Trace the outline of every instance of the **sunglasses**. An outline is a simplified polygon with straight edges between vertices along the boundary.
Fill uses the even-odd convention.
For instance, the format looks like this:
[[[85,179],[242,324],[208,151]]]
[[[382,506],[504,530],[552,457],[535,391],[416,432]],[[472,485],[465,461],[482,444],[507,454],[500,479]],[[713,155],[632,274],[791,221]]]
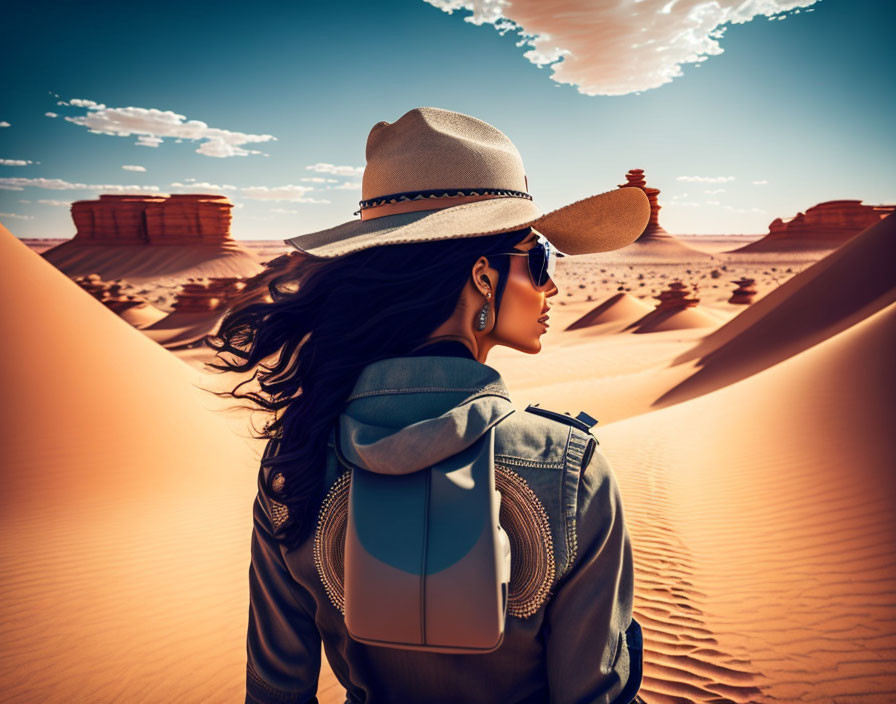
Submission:
[[[520,251],[515,251],[492,253],[491,256],[498,255],[506,255],[527,256],[530,277],[536,289],[544,288],[552,278],[555,271],[558,252],[544,236],[539,233],[536,245],[524,252]]]

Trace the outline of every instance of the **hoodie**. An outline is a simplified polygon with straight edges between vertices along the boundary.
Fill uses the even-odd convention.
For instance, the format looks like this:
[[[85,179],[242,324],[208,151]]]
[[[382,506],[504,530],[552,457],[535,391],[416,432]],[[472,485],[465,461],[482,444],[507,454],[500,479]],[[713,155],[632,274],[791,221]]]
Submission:
[[[322,647],[335,676],[346,690],[346,702],[416,702],[462,704],[586,703],[625,704],[633,700],[641,682],[642,647],[640,627],[632,617],[633,573],[631,547],[615,476],[589,427],[575,419],[539,408],[518,412],[498,371],[475,360],[462,343],[437,343],[410,355],[379,360],[363,369],[329,437],[325,483],[328,491],[319,509],[315,531],[297,550],[287,551],[274,537],[287,509],[262,492],[263,466],[255,504],[251,551],[246,703],[316,702]],[[496,487],[502,494],[501,521],[511,540],[512,556],[509,604],[503,643],[495,651],[481,654],[434,653],[373,646],[354,641],[345,629],[342,599],[342,555],[351,464],[384,474],[407,474],[432,465],[468,447],[494,425]]]

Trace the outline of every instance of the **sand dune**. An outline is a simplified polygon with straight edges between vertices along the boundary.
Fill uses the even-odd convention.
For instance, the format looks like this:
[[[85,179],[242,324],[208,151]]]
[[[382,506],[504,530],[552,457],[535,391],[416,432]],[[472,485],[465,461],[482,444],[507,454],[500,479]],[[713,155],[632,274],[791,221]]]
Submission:
[[[239,437],[245,421],[211,413],[214,399],[193,386],[201,376],[118,317],[0,227],[2,328],[16,337],[2,366],[5,407],[2,440],[4,461],[0,479],[0,679],[3,702],[241,702],[245,662],[249,544],[258,446]]]
[[[625,328],[636,334],[662,331],[713,327],[717,326],[719,320],[698,308],[694,307],[676,310],[654,310]]]
[[[498,347],[488,363],[500,370],[518,407],[534,401],[556,410],[585,410],[601,420],[597,433],[622,486],[636,557],[636,613],[645,629],[647,660],[643,696],[649,704],[699,702],[891,701],[896,685],[892,664],[896,658],[896,561],[893,557],[896,449],[891,429],[896,393],[896,302],[884,302],[888,248],[882,238],[838,265],[836,252],[801,276],[817,288],[811,296],[792,280],[745,311],[705,340],[706,328],[685,328],[646,335],[608,334],[632,322],[624,318],[564,332],[561,326],[595,313],[585,300],[551,311],[554,324],[538,357]],[[4,330],[16,332],[1,379],[6,399],[0,521],[0,701],[241,702],[243,697],[251,504],[261,443],[247,440],[246,415],[216,413],[223,403],[195,387],[233,387],[231,377],[208,377],[153,343],[0,228],[0,254],[6,267],[0,306]],[[684,351],[722,340],[714,350],[761,326],[765,316],[779,316],[780,334],[809,341],[800,351],[746,379],[672,407],[650,411],[650,402],[694,373],[703,352],[686,360]],[[324,659],[319,688],[321,704],[342,703],[345,695]],[[834,308],[834,326],[817,317],[816,307]],[[193,364],[208,355],[181,349],[177,354]],[[845,292],[850,303],[840,310],[834,297]],[[806,321],[790,310],[794,296]]]
[[[216,329],[224,313],[205,312],[193,313],[175,311],[149,326],[142,328],[142,334],[164,347],[173,349],[190,345],[199,341]]]
[[[657,400],[660,406],[681,401],[729,384],[775,364],[823,340],[888,305],[896,299],[896,215],[890,215],[812,266],[796,275],[699,343],[691,350],[675,359],[676,364],[699,358],[699,371]]]
[[[689,701],[779,702],[808,701],[891,702],[896,690],[896,610],[894,538],[896,442],[890,426],[896,397],[896,367],[892,362],[896,341],[896,303],[830,339],[748,379],[693,400],[604,427],[598,435],[620,481],[636,554],[636,612],[644,625],[647,654],[643,696],[650,704]]]
[[[263,267],[254,253],[234,242],[211,245],[83,245],[68,241],[44,252],[42,256],[70,277],[97,273],[104,279],[124,278],[134,283],[140,283],[160,277],[227,277],[236,276],[251,277],[262,271]]]
[[[629,259],[627,258],[650,260],[656,259],[660,260],[667,259],[694,261],[709,259],[711,255],[701,250],[690,246],[683,241],[667,233],[655,233],[650,235],[643,235],[633,243],[621,249],[599,255],[608,259]]]
[[[139,329],[147,327],[155,323],[168,316],[168,313],[158,308],[147,302],[144,302],[138,305],[128,308],[117,315],[134,327]]]
[[[610,323],[626,322],[642,317],[653,310],[650,306],[627,293],[617,293],[565,328],[566,331]]]

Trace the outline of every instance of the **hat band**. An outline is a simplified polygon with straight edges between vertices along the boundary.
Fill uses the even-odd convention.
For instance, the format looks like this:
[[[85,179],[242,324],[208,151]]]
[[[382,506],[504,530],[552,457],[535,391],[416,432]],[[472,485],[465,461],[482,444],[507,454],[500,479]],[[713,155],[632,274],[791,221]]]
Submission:
[[[362,221],[397,214],[425,210],[434,210],[452,207],[466,203],[495,198],[511,197],[532,200],[532,196],[524,192],[507,189],[456,189],[446,190],[442,189],[397,193],[358,202],[361,209],[354,214],[360,213]]]

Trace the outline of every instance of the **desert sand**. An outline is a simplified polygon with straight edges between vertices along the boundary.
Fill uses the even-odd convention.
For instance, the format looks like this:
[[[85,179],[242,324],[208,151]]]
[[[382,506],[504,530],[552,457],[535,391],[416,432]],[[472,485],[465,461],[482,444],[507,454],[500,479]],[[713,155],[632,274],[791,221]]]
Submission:
[[[596,433],[620,483],[636,556],[636,617],[644,627],[646,659],[642,696],[649,704],[691,702],[891,702],[896,696],[896,565],[893,558],[896,448],[891,430],[896,408],[896,270],[883,264],[895,260],[894,216],[834,251],[731,255],[733,238],[678,238],[703,254],[689,261],[666,245],[559,260],[549,330],[537,357],[497,347],[486,362],[502,372],[518,409],[535,402],[554,410],[585,411],[600,420]],[[0,701],[242,702],[251,517],[261,442],[248,439],[249,416],[201,389],[232,388],[238,380],[202,372],[210,351],[194,344],[166,350],[101,303],[0,227],[0,254],[4,262],[2,328],[15,336],[2,369],[5,396],[0,547]],[[632,324],[649,314],[672,280],[681,280],[700,302],[668,326],[637,335]],[[319,693],[321,703],[344,702],[344,691],[323,659]],[[749,307],[726,302],[740,276],[756,278],[757,297]],[[129,282],[164,298],[176,281]],[[265,242],[263,260],[287,250]]]

